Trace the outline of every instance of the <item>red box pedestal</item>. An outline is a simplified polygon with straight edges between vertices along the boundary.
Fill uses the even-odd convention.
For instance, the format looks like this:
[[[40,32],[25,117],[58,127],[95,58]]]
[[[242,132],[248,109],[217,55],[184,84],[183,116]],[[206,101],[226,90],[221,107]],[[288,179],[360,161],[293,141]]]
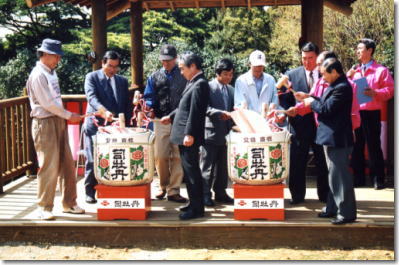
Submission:
[[[234,194],[234,218],[237,220],[265,219],[270,220],[284,220],[284,184],[268,185],[251,185],[233,184]]]
[[[98,208],[97,211],[97,220],[114,220],[118,219],[137,220],[146,220],[151,207],[151,184],[149,184],[133,186],[110,186],[101,184],[96,186],[98,202],[97,203]]]

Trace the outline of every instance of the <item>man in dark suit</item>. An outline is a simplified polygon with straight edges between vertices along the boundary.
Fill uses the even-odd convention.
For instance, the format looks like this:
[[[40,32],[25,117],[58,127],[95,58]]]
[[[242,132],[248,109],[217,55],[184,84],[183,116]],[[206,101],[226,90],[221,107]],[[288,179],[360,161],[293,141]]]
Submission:
[[[326,206],[318,216],[327,218],[337,216],[330,221],[335,225],[354,222],[356,218],[356,204],[353,183],[353,177],[349,171],[349,160],[353,147],[353,140],[351,115],[353,91],[344,73],[341,63],[336,58],[329,58],[323,62],[320,70],[324,78],[330,85],[320,98],[310,97],[304,100],[305,106],[310,106],[312,110],[318,114],[319,127],[317,129],[316,143],[322,145],[326,154],[329,172],[328,177],[331,192],[328,197]]]
[[[204,144],[204,139],[205,117],[209,99],[209,85],[202,71],[202,59],[197,55],[193,53],[185,53],[179,59],[179,67],[183,76],[189,81],[182,95],[178,108],[169,115],[161,118],[161,122],[165,124],[173,120],[171,135],[170,139],[172,143],[177,144],[179,148],[189,200],[189,205],[181,209],[184,212],[179,215],[180,220],[186,220],[205,216],[204,215],[203,186],[201,171],[199,165],[199,147]]]
[[[95,112],[102,113],[102,118],[98,118],[100,124],[104,124],[104,120],[112,121],[112,117],[116,116],[120,113],[124,113],[125,117],[126,125],[129,123],[132,115],[133,106],[129,96],[128,86],[128,82],[126,78],[117,74],[121,58],[117,52],[113,51],[107,51],[102,60],[102,69],[87,74],[85,80],[85,92],[88,103],[86,113],[93,113]],[[94,186],[98,184],[94,176],[93,159],[93,142],[92,138],[97,132],[97,127],[91,118],[86,118],[84,125],[84,143],[86,156],[85,175],[85,181],[86,203],[96,203]]]
[[[290,160],[289,187],[291,194],[291,204],[296,204],[304,202],[306,191],[306,170],[307,166],[309,149],[312,148],[315,160],[315,164],[317,169],[317,192],[320,201],[325,202],[328,194],[328,183],[327,181],[328,171],[323,150],[321,146],[315,143],[316,129],[315,119],[313,113],[309,113],[303,116],[293,114],[289,118],[289,129],[292,134],[290,149]],[[290,80],[292,89],[298,92],[302,92],[309,93],[313,85],[316,84],[319,78],[319,72],[316,66],[316,61],[319,50],[315,44],[309,42],[304,45],[301,50],[303,66],[291,70],[286,73]],[[279,95],[280,104],[284,109],[288,109],[288,116],[295,107],[296,103],[295,98],[291,92],[285,93]]]
[[[200,165],[203,179],[203,184],[204,202],[205,206],[214,206],[215,204],[212,198],[211,187],[215,193],[215,201],[225,203],[231,204],[235,201],[227,195],[226,190],[228,182],[227,157],[227,149],[225,136],[228,134],[233,124],[229,112],[233,111],[234,101],[234,88],[229,84],[233,77],[234,67],[232,62],[228,59],[222,59],[217,63],[215,71],[216,73],[216,78],[209,82],[210,89],[209,106],[206,114],[205,131],[205,145],[201,146],[200,150],[201,156],[201,161]]]

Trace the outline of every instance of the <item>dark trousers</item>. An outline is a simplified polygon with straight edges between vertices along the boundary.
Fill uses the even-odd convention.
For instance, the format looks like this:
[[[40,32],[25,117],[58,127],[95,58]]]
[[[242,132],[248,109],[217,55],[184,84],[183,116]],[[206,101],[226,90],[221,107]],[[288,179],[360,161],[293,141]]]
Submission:
[[[352,166],[354,173],[354,182],[356,186],[365,184],[365,157],[364,152],[366,142],[368,148],[369,160],[370,176],[373,181],[375,177],[382,183],[384,182],[385,176],[383,155],[381,147],[380,134],[381,136],[381,125],[380,110],[370,111],[360,111],[361,119],[361,126],[355,130],[355,138],[356,136],[354,147],[352,154],[351,166]]]
[[[329,173],[328,177],[329,185],[331,191],[328,196],[327,202],[324,212],[333,214],[337,214],[337,218],[351,220],[355,220],[357,216],[355,194],[353,184],[353,178],[349,171],[349,156],[352,151],[352,147],[345,147],[341,148],[335,147],[324,146],[328,164]]]
[[[85,166],[85,191],[86,195],[90,196],[94,198],[95,196],[96,191],[94,188],[98,183],[96,179],[94,174],[93,155],[93,143],[92,136],[85,133],[84,134],[84,147],[86,159]]]
[[[200,147],[201,153],[201,161],[200,166],[202,174],[203,180],[203,192],[205,198],[211,198],[212,196],[211,191],[211,187],[215,193],[215,198],[222,197],[226,195],[226,190],[228,182],[227,157],[227,145],[219,145],[207,144]]]
[[[184,175],[184,179],[186,184],[189,200],[189,209],[195,212],[200,214],[204,212],[203,191],[203,182],[201,172],[199,165],[199,146],[195,145],[188,147],[181,145],[179,145],[180,154]]]
[[[309,150],[311,146],[314,154],[314,155],[317,172],[317,190],[318,196],[320,201],[326,201],[329,190],[328,181],[328,171],[324,153],[322,146],[316,144],[312,141],[297,138],[293,136],[291,140],[292,140],[290,147],[290,159],[289,182],[289,187],[291,195],[292,200],[297,201],[301,201],[305,199],[306,189],[306,172]]]

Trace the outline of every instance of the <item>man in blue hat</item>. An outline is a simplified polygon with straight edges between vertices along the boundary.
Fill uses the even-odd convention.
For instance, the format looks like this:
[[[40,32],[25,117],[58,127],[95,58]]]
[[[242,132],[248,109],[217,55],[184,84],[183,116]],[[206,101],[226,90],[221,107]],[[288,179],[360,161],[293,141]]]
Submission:
[[[68,140],[69,140],[66,120],[73,122],[78,122],[82,119],[80,115],[68,111],[64,109],[61,97],[58,78],[55,70],[63,54],[60,40],[44,39],[41,46],[37,51],[39,59],[32,71],[26,85],[31,108],[32,126],[32,135],[40,169],[37,174],[38,180],[38,197],[39,215],[42,220],[54,220],[55,218],[52,212],[58,176],[62,182],[62,196],[63,212],[75,214],[83,214],[85,211],[77,205],[76,180],[74,173],[74,163]]]

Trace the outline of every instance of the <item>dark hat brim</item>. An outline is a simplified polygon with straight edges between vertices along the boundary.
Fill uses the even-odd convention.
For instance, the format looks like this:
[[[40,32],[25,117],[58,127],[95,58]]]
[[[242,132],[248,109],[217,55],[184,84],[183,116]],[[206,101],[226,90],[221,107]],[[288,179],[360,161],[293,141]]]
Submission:
[[[52,54],[56,54],[62,56],[64,55],[64,53],[61,49],[61,51],[53,51],[46,49],[42,47],[41,47],[36,51],[46,52],[44,53]]]
[[[169,55],[160,55],[159,58],[159,60],[171,60],[175,58],[177,58]]]

